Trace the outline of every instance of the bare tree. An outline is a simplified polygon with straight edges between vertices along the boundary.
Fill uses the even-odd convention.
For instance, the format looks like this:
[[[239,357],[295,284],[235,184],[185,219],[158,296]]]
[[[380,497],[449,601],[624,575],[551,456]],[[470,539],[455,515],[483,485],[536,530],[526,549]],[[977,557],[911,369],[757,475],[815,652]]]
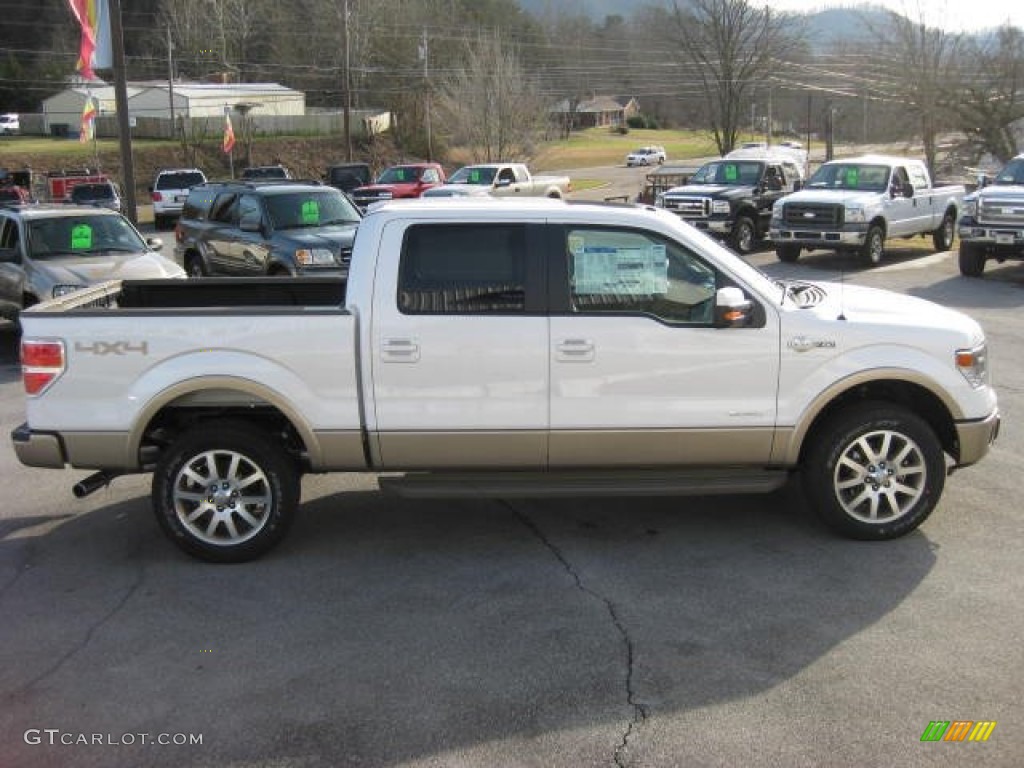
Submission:
[[[892,95],[916,120],[924,148],[925,161],[931,173],[935,174],[938,139],[940,132],[951,129],[952,123],[946,105],[956,80],[957,62],[962,46],[962,37],[927,25],[924,11],[919,5],[916,20],[891,10],[888,14],[889,23],[884,29],[868,23],[872,31],[881,42],[880,53],[888,60]]]
[[[482,34],[469,46],[464,63],[453,67],[448,75],[438,84],[436,104],[454,143],[467,147],[475,162],[493,162],[507,160],[525,160],[532,156],[547,119],[547,104],[521,66],[515,53],[503,47],[498,34]]]
[[[707,103],[707,116],[718,150],[723,154],[735,148],[752,88],[777,72],[780,63],[798,51],[802,44],[800,26],[791,15],[773,13],[768,6],[756,8],[747,0],[672,0],[670,40],[676,46],[683,69],[699,83]]]
[[[1007,25],[999,29],[993,40],[968,44],[961,59],[966,64],[959,88],[949,94],[948,105],[956,117],[958,128],[967,135],[967,152],[976,159],[985,154],[990,154],[1004,164],[1017,153],[1017,141],[1013,128],[1014,123],[1024,119],[1024,31]]]

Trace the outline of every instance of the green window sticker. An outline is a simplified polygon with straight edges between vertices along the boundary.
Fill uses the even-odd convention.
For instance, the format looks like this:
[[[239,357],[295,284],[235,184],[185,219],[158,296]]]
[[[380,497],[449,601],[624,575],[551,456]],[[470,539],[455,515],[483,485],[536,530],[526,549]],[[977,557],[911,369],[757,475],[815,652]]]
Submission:
[[[859,169],[855,167],[846,168],[845,181],[845,185],[852,188],[857,188],[859,181]]]
[[[86,250],[92,248],[93,240],[93,231],[91,226],[87,224],[75,224],[71,231],[71,246],[72,250]]]
[[[301,210],[301,219],[303,224],[308,225],[318,225],[320,221],[320,210],[319,203],[315,200],[308,200],[302,203]]]
[[[470,183],[477,184],[481,182],[481,178],[479,170],[474,170],[470,172]]]
[[[738,180],[739,176],[738,171],[738,167],[733,164],[727,164],[725,167],[725,179],[730,182]]]

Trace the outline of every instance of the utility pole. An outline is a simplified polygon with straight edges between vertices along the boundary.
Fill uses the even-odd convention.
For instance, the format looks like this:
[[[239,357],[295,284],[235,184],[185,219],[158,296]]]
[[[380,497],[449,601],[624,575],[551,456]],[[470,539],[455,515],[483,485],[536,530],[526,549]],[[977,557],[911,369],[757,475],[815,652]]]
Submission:
[[[344,63],[343,95],[344,107],[344,137],[346,149],[346,157],[347,161],[352,161],[352,150],[350,116],[351,110],[351,91],[350,68],[349,1],[344,0],[343,9],[343,29]]]
[[[119,131],[122,177],[126,214],[133,224],[138,224],[135,191],[135,180],[130,129],[126,81],[124,47],[120,0],[109,0],[109,6],[111,26],[111,37],[115,86],[115,97],[116,113]]]
[[[431,106],[428,63],[429,59],[429,47],[426,28],[424,28],[422,34],[421,42],[419,50],[419,55],[423,62],[424,91],[425,97],[425,124],[427,140],[428,157],[428,161],[433,161],[432,153],[431,114]]]
[[[173,44],[170,27],[168,25],[167,32],[168,66],[168,86],[171,135],[172,141],[175,137],[175,117],[173,84],[174,80],[173,49]]]

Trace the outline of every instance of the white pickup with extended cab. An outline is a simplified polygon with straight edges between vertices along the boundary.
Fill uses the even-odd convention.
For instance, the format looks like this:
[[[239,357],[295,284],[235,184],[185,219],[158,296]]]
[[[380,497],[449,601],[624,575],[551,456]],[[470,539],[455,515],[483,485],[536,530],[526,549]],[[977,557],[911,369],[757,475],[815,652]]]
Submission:
[[[441,197],[489,196],[496,197],[539,197],[562,198],[571,192],[571,179],[566,176],[532,176],[526,165],[519,163],[490,163],[464,166],[451,175],[446,183],[424,191],[422,196],[426,198]]]
[[[296,513],[303,472],[382,472],[381,485],[409,494],[510,496],[711,493],[771,490],[799,468],[811,502],[830,527],[855,538],[886,539],[914,530],[938,503],[948,469],[981,460],[998,433],[999,415],[982,328],[966,315],[920,299],[856,286],[773,281],[669,212],[648,207],[537,200],[510,206],[484,200],[387,202],[366,216],[358,230],[347,284],[342,278],[262,278],[110,283],[37,305],[24,313],[22,348],[28,420],[11,434],[18,458],[27,466],[100,470],[75,486],[82,496],[122,473],[153,472],[152,506],[163,529],[185,551],[208,560],[231,561],[255,557],[277,543]]]
[[[965,190],[962,185],[933,186],[925,163],[911,158],[867,155],[828,162],[818,168],[801,190],[780,199],[773,205],[770,233],[778,258],[785,262],[797,261],[802,249],[848,250],[858,252],[869,264],[878,264],[883,257],[885,240],[889,238],[907,238],[920,235],[932,237],[936,251],[946,251],[951,247]]]

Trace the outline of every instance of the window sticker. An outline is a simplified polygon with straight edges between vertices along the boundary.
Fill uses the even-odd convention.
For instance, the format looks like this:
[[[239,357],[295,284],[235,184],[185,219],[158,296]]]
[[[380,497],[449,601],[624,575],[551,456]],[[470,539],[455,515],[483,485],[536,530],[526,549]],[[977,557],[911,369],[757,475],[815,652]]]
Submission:
[[[848,167],[845,172],[845,185],[849,187],[856,188],[859,183],[859,169],[856,167]]]
[[[664,245],[649,244],[638,247],[587,246],[580,252],[573,251],[574,259],[574,289],[577,294],[598,295],[647,295],[668,293],[668,264]]]
[[[319,203],[315,200],[307,200],[302,203],[301,210],[301,219],[303,224],[308,225],[318,225],[320,221],[320,210]]]
[[[585,240],[582,235],[574,234],[570,234],[568,237],[568,248],[570,253],[575,257],[582,255],[585,249]]]
[[[730,182],[738,180],[739,177],[738,168],[735,164],[726,164],[725,169],[725,179]]]
[[[92,248],[93,240],[93,231],[91,226],[83,223],[74,225],[71,231],[71,246],[72,250],[86,250]]]
[[[481,176],[479,170],[472,170],[469,175],[470,183],[475,184],[481,183]]]

